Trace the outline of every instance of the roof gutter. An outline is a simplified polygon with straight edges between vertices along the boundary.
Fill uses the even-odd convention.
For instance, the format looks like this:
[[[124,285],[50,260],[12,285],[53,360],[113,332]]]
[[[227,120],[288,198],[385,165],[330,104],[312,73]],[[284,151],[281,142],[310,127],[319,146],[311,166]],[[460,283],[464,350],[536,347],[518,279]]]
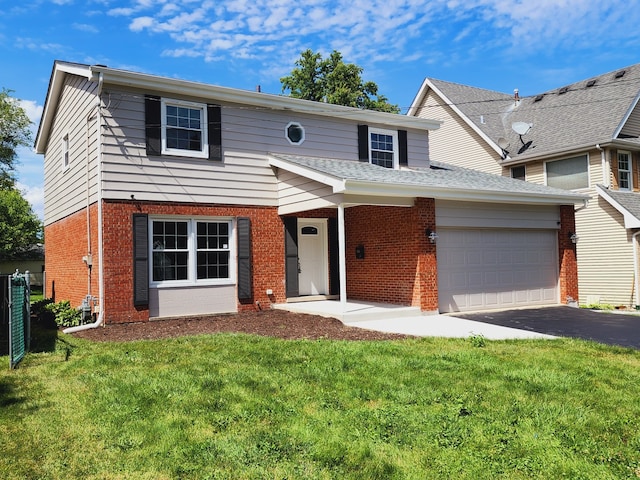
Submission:
[[[191,96],[202,98],[214,98],[219,101],[247,105],[275,110],[288,110],[299,113],[311,114],[405,128],[434,130],[438,129],[443,122],[402,115],[299,99],[291,97],[244,90],[158,76],[110,68],[98,65],[89,67],[92,72],[103,74],[105,82],[111,85],[119,85],[134,88],[151,89],[161,92]]]
[[[540,194],[524,192],[508,192],[489,190],[476,190],[445,187],[423,187],[415,185],[382,185],[378,182],[370,182],[345,179],[343,190],[338,191],[334,189],[334,193],[343,193],[365,195],[408,197],[424,197],[437,199],[495,203],[531,204],[550,205],[556,205],[561,204],[570,205],[587,204],[589,197],[584,195],[562,195]]]

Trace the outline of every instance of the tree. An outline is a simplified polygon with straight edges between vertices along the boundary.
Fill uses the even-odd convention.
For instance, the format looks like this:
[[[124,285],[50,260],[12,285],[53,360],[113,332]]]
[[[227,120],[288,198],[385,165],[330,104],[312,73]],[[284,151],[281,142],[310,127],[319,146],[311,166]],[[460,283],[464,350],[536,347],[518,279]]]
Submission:
[[[282,92],[289,91],[292,97],[360,108],[395,113],[399,113],[399,107],[389,103],[386,97],[378,93],[378,85],[372,81],[363,82],[361,75],[364,69],[354,64],[348,64],[343,61],[342,54],[334,50],[327,59],[323,59],[321,54],[307,49],[295,63],[297,67],[293,69],[290,75],[281,78]]]
[[[11,91],[3,88],[0,94],[0,188],[7,188],[13,185],[15,178],[14,174],[18,147],[31,145],[32,137],[29,127],[31,123],[26,113],[15,98],[10,96]]]
[[[33,211],[31,206],[28,201],[24,199],[22,193],[14,187],[0,189],[0,258],[5,259],[16,258],[27,252],[32,245],[42,242],[42,224],[40,220]]]

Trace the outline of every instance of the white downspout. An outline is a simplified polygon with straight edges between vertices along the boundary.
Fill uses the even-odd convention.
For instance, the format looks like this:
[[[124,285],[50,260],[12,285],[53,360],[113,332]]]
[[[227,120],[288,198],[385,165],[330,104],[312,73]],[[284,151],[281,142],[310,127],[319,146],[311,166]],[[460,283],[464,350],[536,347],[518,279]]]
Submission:
[[[344,204],[340,203],[338,206],[338,245],[339,267],[340,293],[340,301],[343,312],[346,311],[347,294],[346,275],[346,250],[345,227],[345,221]]]
[[[98,274],[99,296],[98,302],[100,309],[96,321],[92,323],[64,329],[62,333],[72,333],[99,327],[103,324],[104,318],[104,279],[103,256],[103,245],[102,218],[103,214],[102,203],[102,158],[101,117],[101,96],[103,84],[103,74],[100,72],[98,81],[97,98],[97,158],[97,166],[98,170],[97,179],[98,224],[98,257],[99,265]],[[86,188],[89,189],[89,184]]]
[[[639,278],[638,251],[636,237],[640,234],[640,230],[632,235],[632,242],[634,265],[634,288],[635,304],[636,306],[640,305],[640,294],[639,290],[640,284]]]
[[[599,144],[594,145],[601,153],[601,162],[602,172],[603,177],[602,179],[604,188],[609,188],[610,184],[610,175],[607,166],[606,155],[606,151]]]

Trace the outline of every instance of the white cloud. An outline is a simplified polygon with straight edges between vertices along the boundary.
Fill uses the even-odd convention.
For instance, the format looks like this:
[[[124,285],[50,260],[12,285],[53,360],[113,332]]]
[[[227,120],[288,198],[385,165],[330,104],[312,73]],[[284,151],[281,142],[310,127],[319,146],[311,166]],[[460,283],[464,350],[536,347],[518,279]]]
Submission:
[[[39,186],[31,186],[24,184],[20,182],[16,182],[16,187],[22,192],[23,196],[30,204],[34,212],[40,219],[44,219],[44,189]]]
[[[41,114],[42,116],[43,106],[38,104],[36,101],[28,100],[19,100],[20,107],[24,109],[29,119],[36,125],[40,120]]]
[[[87,24],[75,23],[72,25],[74,29],[81,31],[83,31],[89,33],[99,33],[99,29],[93,25]]]
[[[146,28],[151,28],[154,26],[155,22],[152,17],[145,16],[143,17],[139,17],[134,19],[131,23],[129,29],[135,32],[141,31]]]

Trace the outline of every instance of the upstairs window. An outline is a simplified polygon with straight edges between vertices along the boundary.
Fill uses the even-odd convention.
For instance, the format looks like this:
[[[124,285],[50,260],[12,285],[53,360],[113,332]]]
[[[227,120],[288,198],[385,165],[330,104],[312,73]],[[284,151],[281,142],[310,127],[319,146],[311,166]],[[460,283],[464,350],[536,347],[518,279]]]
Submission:
[[[546,176],[546,181],[548,186],[569,190],[585,189],[589,187],[588,167],[588,159],[586,154],[580,156],[554,161],[546,162],[545,166]]]
[[[69,139],[68,135],[63,136],[62,145],[62,170],[65,170],[69,168]]]
[[[373,129],[369,129],[369,136],[370,163],[387,168],[398,168],[398,148],[397,150],[398,141],[397,132]]]
[[[526,166],[523,165],[519,166],[511,167],[511,178],[525,181],[526,179]]]
[[[207,105],[195,103],[163,99],[162,104],[162,154],[203,158],[208,158],[207,119]]]
[[[632,182],[632,175],[631,170],[632,166],[631,153],[627,151],[618,151],[617,157],[618,165],[618,186],[620,190],[631,190]]]

